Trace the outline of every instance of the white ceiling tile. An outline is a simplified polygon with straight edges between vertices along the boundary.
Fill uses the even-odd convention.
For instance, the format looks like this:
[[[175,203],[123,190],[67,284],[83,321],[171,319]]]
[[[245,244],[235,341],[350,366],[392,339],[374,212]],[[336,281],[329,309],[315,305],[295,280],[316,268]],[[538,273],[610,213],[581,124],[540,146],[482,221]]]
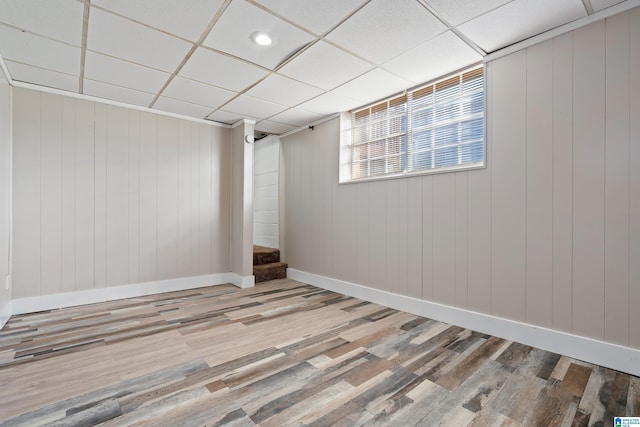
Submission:
[[[302,126],[311,123],[320,119],[325,116],[321,114],[308,111],[297,108],[292,108],[276,115],[270,118],[270,120],[281,123],[288,124],[294,126]]]
[[[90,22],[88,28],[87,49],[117,57],[164,71],[173,72],[186,55],[192,45],[182,40],[133,22],[92,7],[90,14]]]
[[[195,118],[203,119],[211,112],[211,108],[195,104],[185,102],[174,99],[160,96],[153,106],[154,109],[156,109]]]
[[[323,34],[334,26],[350,13],[363,3],[363,0],[306,0],[302,1],[298,0],[257,0],[258,2],[274,12],[302,26],[318,35]]]
[[[222,4],[224,0],[189,0],[188,5],[182,0],[92,0],[92,5],[96,5],[130,18],[195,42],[201,35]]]
[[[595,11],[599,11],[607,8],[619,3],[621,3],[625,0],[591,0],[591,4],[594,10]]]
[[[180,75],[209,84],[234,91],[241,91],[251,84],[267,75],[268,71],[262,68],[256,66],[212,51],[204,48],[198,48],[180,71]]]
[[[88,51],[87,50],[85,60],[85,77],[94,80],[116,85],[131,88],[140,91],[154,93],[158,92],[170,76],[170,74],[125,61]]]
[[[330,92],[328,92],[298,106],[298,108],[318,113],[324,115],[328,115],[344,111],[350,110],[363,104],[360,101],[349,98]]]
[[[323,90],[294,80],[277,74],[272,74],[257,85],[249,90],[247,94],[261,99],[280,104],[289,106],[293,106],[317,96],[323,92]]]
[[[333,90],[333,93],[358,100],[367,103],[396,94],[412,86],[412,82],[401,78],[381,69],[375,69]]]
[[[241,95],[224,106],[224,111],[234,112],[247,116],[258,119],[263,119],[271,116],[283,111],[287,108],[286,106],[265,101],[246,95]]]
[[[223,123],[229,124],[233,124],[245,118],[250,119],[254,119],[256,118],[247,117],[243,115],[238,113],[234,113],[222,110],[217,110],[207,116],[207,119]]]
[[[312,40],[312,36],[288,23],[244,1],[235,1],[230,4],[205,40],[204,45],[209,46],[271,69]],[[257,31],[267,32],[276,38],[275,43],[267,47],[255,45],[250,38],[251,34]]]
[[[461,25],[458,29],[488,53],[530,37],[585,16],[587,15],[581,0],[540,0],[536,1],[524,0],[516,0],[514,1]]]
[[[234,92],[208,85],[192,80],[176,76],[161,95],[187,102],[209,107],[209,112],[223,104],[237,94]]]
[[[283,67],[279,71],[279,73],[314,86],[319,87],[325,90],[330,90],[337,86],[358,76],[372,69],[373,66],[323,41],[319,41]]]
[[[4,59],[22,63],[29,65],[73,75],[79,75],[80,65],[80,48],[73,47],[69,45],[51,40],[28,33],[6,27],[0,25],[0,52]]]
[[[83,93],[89,95],[111,100],[139,106],[147,107],[152,101],[155,95],[147,93],[96,81],[85,79],[83,85]]]
[[[266,120],[258,122],[255,126],[255,131],[279,135],[295,129],[297,127],[272,121]]]
[[[75,92],[79,90],[79,77],[48,70],[10,61],[5,61],[13,80],[31,83],[43,86]]]
[[[448,73],[480,61],[482,57],[459,38],[453,32],[449,31],[427,42],[384,64],[383,68],[388,70],[409,80],[416,84],[421,84],[440,77]]]
[[[382,63],[396,56],[445,31],[446,27],[416,0],[394,0],[392,7],[388,0],[373,0],[327,36],[328,39],[349,50],[377,64]]]
[[[454,1],[448,0],[428,0],[428,2],[436,11],[444,19],[451,25],[456,26],[469,20],[477,17],[514,0],[458,0]]]
[[[17,27],[21,29],[29,31],[81,47],[82,34],[83,4],[75,1],[63,0],[3,0],[0,4],[0,21]]]

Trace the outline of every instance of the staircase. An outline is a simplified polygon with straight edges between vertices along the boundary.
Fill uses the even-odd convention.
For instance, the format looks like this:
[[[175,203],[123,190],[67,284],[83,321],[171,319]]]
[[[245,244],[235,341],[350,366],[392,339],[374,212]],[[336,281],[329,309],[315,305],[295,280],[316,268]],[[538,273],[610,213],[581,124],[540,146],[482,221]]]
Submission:
[[[263,282],[271,280],[286,278],[286,271],[288,266],[286,263],[280,262],[280,251],[277,249],[254,245],[253,248],[253,273],[255,277],[255,283]]]

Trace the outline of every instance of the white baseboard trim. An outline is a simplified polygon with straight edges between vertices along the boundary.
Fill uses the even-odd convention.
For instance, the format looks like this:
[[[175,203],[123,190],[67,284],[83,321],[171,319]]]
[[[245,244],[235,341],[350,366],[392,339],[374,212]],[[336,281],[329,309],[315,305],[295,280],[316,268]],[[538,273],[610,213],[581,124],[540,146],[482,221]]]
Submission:
[[[1,308],[0,309],[0,329],[2,329],[11,316],[12,314],[12,303],[13,302],[9,301]]]
[[[255,286],[255,277],[254,275],[248,276],[240,276],[234,273],[235,277],[235,281],[230,282],[238,287],[243,289],[250,288]]]
[[[634,375],[640,377],[640,350],[559,331],[436,303],[391,293],[344,281],[289,268],[286,273],[288,278],[392,308],[510,340],[606,367]]]
[[[234,273],[212,274],[133,284],[79,291],[70,292],[15,299],[11,301],[10,314],[22,314],[87,304],[137,297],[160,293],[185,290],[224,284],[232,284],[239,287],[244,282],[243,278]]]

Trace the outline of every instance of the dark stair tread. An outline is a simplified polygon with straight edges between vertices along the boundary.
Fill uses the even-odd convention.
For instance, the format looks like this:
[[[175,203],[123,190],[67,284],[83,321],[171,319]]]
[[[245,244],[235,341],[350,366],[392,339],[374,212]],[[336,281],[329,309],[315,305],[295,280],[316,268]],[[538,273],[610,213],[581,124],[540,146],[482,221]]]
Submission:
[[[257,265],[254,265],[253,269],[256,270],[265,270],[270,268],[279,267],[287,267],[287,263],[281,262],[274,262],[270,263]]]
[[[268,263],[270,264],[255,265],[253,268],[253,273],[255,277],[255,282],[257,283],[271,280],[280,279],[286,278],[286,272],[288,267],[288,263],[278,262]]]
[[[271,248],[255,245],[253,247],[253,265],[258,265],[269,264],[273,263],[280,262],[280,250],[275,248]]]

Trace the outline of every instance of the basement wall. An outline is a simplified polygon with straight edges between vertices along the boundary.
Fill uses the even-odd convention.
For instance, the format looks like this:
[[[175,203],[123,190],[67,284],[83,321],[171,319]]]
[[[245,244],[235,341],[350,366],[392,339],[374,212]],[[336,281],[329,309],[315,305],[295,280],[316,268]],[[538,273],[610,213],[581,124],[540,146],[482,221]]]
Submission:
[[[13,107],[13,299],[212,274],[230,272],[230,192],[231,130],[223,128],[115,106],[22,88],[13,88]]]
[[[270,135],[254,143],[254,179],[253,222],[253,243],[257,245],[275,248],[280,248],[279,235],[279,180],[280,158],[280,140],[278,136]]]
[[[290,268],[380,290],[633,348],[640,348],[640,114],[640,8],[636,8],[487,63],[487,169],[338,185],[340,122],[336,119],[282,138],[283,155],[287,261]]]
[[[6,322],[10,314],[10,290],[8,290],[10,269],[10,232],[11,228],[10,217],[10,203],[11,199],[10,182],[11,160],[10,150],[11,144],[10,128],[11,122],[11,97],[10,93],[11,89],[4,73],[0,71],[0,329]]]

